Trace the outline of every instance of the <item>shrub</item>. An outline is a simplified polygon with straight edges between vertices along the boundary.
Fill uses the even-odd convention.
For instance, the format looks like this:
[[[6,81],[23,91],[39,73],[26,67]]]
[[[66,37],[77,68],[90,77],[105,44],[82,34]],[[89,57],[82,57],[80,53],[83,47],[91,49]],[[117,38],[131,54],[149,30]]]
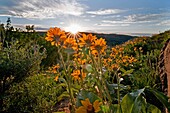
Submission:
[[[15,84],[8,90],[9,96],[5,98],[5,106],[6,104],[5,111],[13,113],[13,112],[18,113],[24,112],[31,113],[29,112],[38,113],[48,113],[53,111],[53,108],[54,106],[57,102],[57,98],[62,92],[62,87],[59,87],[53,77],[48,77],[42,74],[38,74],[38,75],[31,76],[27,78],[23,81],[18,84]]]
[[[47,57],[46,56],[45,50],[41,50],[43,49],[38,45],[32,42],[26,43],[28,44],[21,45],[19,41],[13,41],[15,42],[7,43],[7,47],[3,47],[1,43],[0,47],[0,84],[0,110],[2,109],[3,99],[6,94],[5,95],[5,91],[9,89],[9,88],[13,83],[17,83],[21,81],[27,76],[31,75],[35,73],[38,73],[40,69],[40,64],[43,58]]]

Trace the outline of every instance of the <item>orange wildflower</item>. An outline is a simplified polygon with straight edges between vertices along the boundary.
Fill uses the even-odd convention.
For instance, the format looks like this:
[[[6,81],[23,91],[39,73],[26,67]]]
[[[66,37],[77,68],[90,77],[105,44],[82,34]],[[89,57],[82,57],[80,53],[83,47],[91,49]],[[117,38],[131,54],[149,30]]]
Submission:
[[[96,57],[98,56],[98,51],[96,50],[92,50],[91,53],[93,55]]]
[[[52,71],[53,73],[57,73],[57,69],[61,68],[60,67],[58,63],[57,65],[56,65],[52,67]]]
[[[83,80],[86,76],[86,73],[81,72],[80,74],[80,70],[74,70],[72,74],[71,74],[74,78],[76,80],[80,80],[81,76],[82,78]]]
[[[90,102],[88,98],[86,98],[86,99],[81,101],[82,105],[83,106],[80,106],[77,110],[76,108],[76,113],[96,113],[100,111],[101,111],[100,107],[102,103],[100,102],[98,101],[100,100],[95,100],[93,103],[93,104]]]
[[[128,59],[122,59],[122,60],[124,64],[127,60]]]
[[[91,34],[85,35],[87,34],[83,34],[81,38],[79,38],[79,42],[80,40],[79,44],[80,46],[84,46],[85,45],[90,46],[92,43],[92,41],[93,43],[95,39],[96,41],[97,37],[95,36],[94,36]]]
[[[78,48],[78,46],[76,40],[73,38],[67,38],[64,42],[64,43],[63,47],[66,48],[70,49],[71,47],[73,50],[77,50]]]
[[[77,58],[81,56],[81,53],[79,51],[78,53],[74,53],[73,56]]]
[[[113,53],[111,53],[110,56],[112,58],[116,58],[116,55]]]
[[[120,47],[119,50],[119,52],[121,52],[125,49],[121,47]]]
[[[58,81],[58,76],[56,76],[54,80],[57,81]]]
[[[129,63],[132,63],[137,61],[138,60],[133,57],[130,57],[129,59]]]
[[[107,59],[108,62],[112,62],[112,59],[110,58]]]
[[[103,59],[103,63],[105,67],[106,66],[108,65],[107,60],[108,59]]]
[[[56,28],[50,28],[47,33],[47,37],[45,38],[46,40],[51,42],[51,45],[56,45],[56,46],[60,45],[60,43],[64,41],[66,38],[65,32],[63,31],[59,28],[55,27]]]
[[[77,60],[80,65],[84,65],[85,64],[87,60],[86,59],[82,59],[78,58]]]
[[[103,63],[105,67],[110,66],[112,61],[112,59],[110,58],[106,58],[108,59],[103,59]]]
[[[119,67],[119,65],[117,64],[112,64],[111,67],[113,70],[117,70]]]
[[[101,53],[104,52],[105,48],[106,50],[106,43],[105,39],[101,38],[100,39],[96,39],[92,44],[91,48],[92,50],[96,50]]]
[[[134,51],[138,50],[137,49],[137,47],[134,47]]]

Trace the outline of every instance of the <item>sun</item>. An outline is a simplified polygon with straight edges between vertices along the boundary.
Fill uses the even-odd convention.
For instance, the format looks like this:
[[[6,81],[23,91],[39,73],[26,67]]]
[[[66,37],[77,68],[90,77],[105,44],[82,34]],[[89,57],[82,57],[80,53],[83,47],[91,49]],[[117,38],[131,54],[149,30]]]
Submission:
[[[82,27],[80,25],[76,24],[72,24],[66,28],[66,32],[67,31],[75,35],[81,30],[82,30]]]

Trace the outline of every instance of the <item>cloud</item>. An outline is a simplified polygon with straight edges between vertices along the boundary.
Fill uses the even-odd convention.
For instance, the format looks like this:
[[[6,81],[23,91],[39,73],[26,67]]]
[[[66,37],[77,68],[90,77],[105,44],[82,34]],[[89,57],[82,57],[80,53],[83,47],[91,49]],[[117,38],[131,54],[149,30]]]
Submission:
[[[62,22],[59,22],[60,25],[64,25],[66,23]]]
[[[108,23],[98,23],[94,25],[96,26],[107,27],[118,26],[127,27],[125,26],[130,26],[130,24],[124,23],[114,23],[116,24]]]
[[[136,22],[139,23],[143,23],[152,22],[156,20],[158,20],[162,18],[162,14],[144,14],[146,15],[138,14],[135,14],[131,15],[125,16],[126,21],[134,23]]]
[[[159,26],[170,26],[170,20],[165,20],[157,24]]]
[[[124,20],[120,21],[122,20],[117,21],[111,20],[102,20],[103,23],[116,24],[128,23],[130,22],[125,22]]]
[[[126,21],[134,23],[144,23],[157,22],[165,20],[165,18],[170,18],[170,13],[164,12],[166,13],[159,13],[145,14],[137,14],[129,15],[124,17]]]
[[[169,17],[170,19],[170,13],[156,13],[154,14],[135,14],[123,16],[113,16],[115,17],[108,19],[110,18],[105,18],[100,22],[97,24],[95,25],[100,26],[120,26],[124,27],[133,25],[134,24],[139,26],[143,26],[141,25],[146,24],[144,25],[148,24],[149,25],[170,26],[170,20],[165,19]]]
[[[95,26],[99,26],[106,27],[116,26],[117,25],[111,24],[100,23],[96,23],[98,24],[95,24]]]
[[[10,15],[18,17],[31,18],[53,18],[59,15],[72,15],[77,16],[82,15],[85,9],[87,7],[77,2],[77,0],[12,0],[7,0],[14,3],[10,5],[11,6],[7,5],[2,7],[0,7],[0,15],[3,14],[3,16],[5,11],[6,15]]]
[[[96,15],[105,15],[116,14],[120,13],[125,12],[125,10],[115,9],[99,9],[101,10],[93,11],[88,11],[85,13]]]
[[[109,19],[110,18],[117,19],[121,17],[121,15],[111,15],[107,16],[103,16],[104,19]]]
[[[129,15],[119,18],[119,21],[118,19],[116,20],[112,20],[106,19],[101,21],[104,23],[111,24],[128,24],[126,25],[133,24],[138,24],[153,23],[157,23],[155,22],[159,23],[164,20],[164,18],[169,16],[170,18],[170,13],[160,13],[158,14],[135,14]]]
[[[130,24],[122,24],[120,25],[125,27],[126,26],[130,26]]]
[[[89,19],[85,19],[83,20],[89,22],[91,20]]]

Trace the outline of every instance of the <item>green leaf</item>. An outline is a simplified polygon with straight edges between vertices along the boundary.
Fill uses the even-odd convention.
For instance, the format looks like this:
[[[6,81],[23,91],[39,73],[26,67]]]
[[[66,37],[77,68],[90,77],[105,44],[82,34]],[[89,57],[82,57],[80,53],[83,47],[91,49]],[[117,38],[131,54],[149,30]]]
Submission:
[[[62,82],[67,83],[65,79],[63,78],[58,78],[59,82]]]
[[[79,90],[75,88],[72,87],[71,90],[75,92],[79,92]]]
[[[57,100],[60,101],[64,98],[69,97],[70,97],[67,91],[64,91],[58,98],[57,96]]]
[[[88,72],[92,72],[93,70],[92,66],[89,64],[85,64],[85,68]]]
[[[98,96],[91,92],[88,92],[84,90],[83,90],[78,94],[77,99],[76,107],[77,105],[77,107],[82,106],[81,101],[82,100],[86,100],[84,99],[89,98],[90,102],[92,103],[96,100],[100,100],[101,102],[101,98],[98,97]]]
[[[72,48],[68,48],[63,51],[66,53],[71,54],[75,53],[75,49],[74,51]]]
[[[105,113],[109,113],[110,111],[109,106],[105,105],[102,105],[101,107],[101,111],[103,111]]]
[[[86,58],[88,54],[89,56],[89,49],[85,47],[83,48],[82,49],[83,52],[85,56]]]
[[[65,83],[61,83],[56,86],[58,87],[67,87],[67,85]]]
[[[128,93],[128,94],[125,95],[122,100],[121,104],[122,112],[124,113],[128,112],[126,113],[131,113],[132,109],[132,108],[134,104],[135,97],[134,97]]]
[[[140,113],[142,109],[145,105],[146,104],[146,100],[143,98],[141,94],[144,92],[145,88],[141,89],[140,89],[136,91],[126,94],[123,98],[121,104],[121,108],[123,113]]]
[[[161,112],[156,106],[149,104],[148,105],[147,112],[152,113],[161,113]]]
[[[66,113],[64,112],[52,112],[55,113]]]
[[[52,112],[55,113],[66,113],[64,112]]]
[[[109,84],[107,81],[106,83],[107,87],[110,93],[111,94],[115,93],[115,90],[118,89],[118,84]],[[120,84],[119,86],[120,90],[127,89],[128,89],[128,87],[123,85],[124,84]]]
[[[112,105],[111,105],[110,109],[111,113],[117,113],[118,109],[117,111],[118,107],[118,104],[114,104]]]
[[[140,113],[142,110],[142,108],[145,108],[146,104],[146,100],[143,96],[142,98],[142,95],[139,96],[135,99],[133,107],[131,113]],[[142,111],[142,113],[143,113],[143,112]]]
[[[131,69],[126,71],[121,75],[123,76],[128,75],[132,73],[133,73],[134,69]]]
[[[134,96],[135,97],[139,96],[140,95],[142,94],[140,93],[144,93],[145,88],[141,89],[140,89],[136,91],[130,93],[130,95]]]
[[[124,68],[120,68],[120,72],[121,70],[124,74],[126,71]]]
[[[157,98],[161,103],[162,101],[162,103],[168,110],[169,113],[170,111],[170,102],[168,102],[168,98],[165,94],[164,96],[164,93],[160,92],[150,88],[147,88],[147,91],[149,91],[153,93]]]

